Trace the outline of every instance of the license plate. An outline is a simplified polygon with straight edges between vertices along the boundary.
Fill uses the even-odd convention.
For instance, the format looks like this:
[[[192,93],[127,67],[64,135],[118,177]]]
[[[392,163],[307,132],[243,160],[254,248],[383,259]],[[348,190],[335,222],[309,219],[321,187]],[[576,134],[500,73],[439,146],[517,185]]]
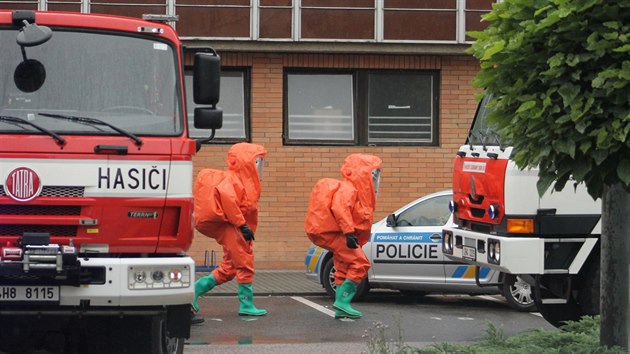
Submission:
[[[475,261],[476,259],[476,249],[473,247],[467,246],[463,246],[462,252],[462,256],[463,258]]]
[[[59,302],[60,297],[59,293],[60,293],[58,286],[0,286],[0,302]]]

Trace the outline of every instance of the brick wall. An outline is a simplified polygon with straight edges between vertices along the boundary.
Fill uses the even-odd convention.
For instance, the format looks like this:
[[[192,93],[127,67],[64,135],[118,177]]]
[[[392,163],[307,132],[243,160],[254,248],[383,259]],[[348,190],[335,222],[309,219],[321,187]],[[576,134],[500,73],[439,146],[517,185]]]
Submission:
[[[324,176],[341,179],[340,170],[344,158],[351,153],[367,153],[379,156],[383,161],[381,185],[374,218],[378,220],[407,203],[427,193],[450,188],[452,163],[457,149],[465,141],[476,106],[474,96],[477,90],[472,88],[471,81],[478,69],[478,61],[466,56],[369,55],[285,54],[252,53],[221,53],[223,66],[246,66],[251,68],[251,142],[263,145],[268,151],[265,168],[262,195],[259,204],[259,224],[254,248],[256,269],[304,269],[304,255],[310,243],[302,230],[311,187]],[[283,67],[410,69],[431,69],[440,71],[440,147],[395,147],[283,146],[282,138],[283,106]],[[230,145],[205,145],[194,159],[195,173],[204,168],[226,169],[225,158]],[[205,251],[216,251],[218,264],[222,256],[221,247],[213,240],[198,233],[189,252],[199,265],[203,264]]]

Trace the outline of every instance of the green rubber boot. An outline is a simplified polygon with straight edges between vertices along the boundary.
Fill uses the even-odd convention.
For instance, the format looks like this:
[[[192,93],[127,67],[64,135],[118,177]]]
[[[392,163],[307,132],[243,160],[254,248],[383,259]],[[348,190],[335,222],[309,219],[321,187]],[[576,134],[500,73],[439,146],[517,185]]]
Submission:
[[[239,315],[248,316],[260,316],[265,315],[269,312],[263,309],[258,309],[254,306],[253,301],[253,290],[251,282],[246,284],[239,284],[238,291],[238,297],[240,306],[239,311]]]
[[[341,285],[337,286],[336,291],[336,299],[332,307],[346,314],[348,318],[358,318],[362,316],[362,313],[358,311],[353,309],[350,305],[350,303],[356,293],[357,284],[348,279],[346,279]],[[337,313],[335,317],[337,318]]]
[[[339,310],[336,310],[335,313],[335,319],[340,319],[344,318],[355,319],[362,317],[360,316],[353,316],[348,314],[343,311]]]
[[[195,297],[192,306],[195,312],[199,312],[198,299],[199,297],[212,289],[218,284],[214,276],[211,273],[210,275],[203,277],[199,279],[195,282]]]

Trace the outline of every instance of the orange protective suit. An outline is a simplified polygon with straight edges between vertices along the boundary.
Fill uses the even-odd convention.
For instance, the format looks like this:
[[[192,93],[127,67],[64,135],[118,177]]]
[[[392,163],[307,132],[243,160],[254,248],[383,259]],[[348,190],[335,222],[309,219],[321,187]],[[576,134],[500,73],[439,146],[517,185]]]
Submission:
[[[376,192],[372,172],[381,169],[381,159],[373,155],[361,154],[352,154],[345,159],[341,171],[344,180],[340,181],[329,178],[325,178],[318,181],[311,192],[305,225],[305,230],[308,237],[314,244],[333,252],[333,260],[335,267],[335,281],[337,285],[342,284],[346,278],[358,284],[367,276],[370,264],[361,246],[369,241],[376,199]],[[353,233],[358,239],[359,247],[355,249],[349,248],[346,243],[346,236]]]
[[[205,235],[215,239],[222,247],[224,253],[222,263],[212,271],[218,285],[231,280],[236,276],[238,283],[252,283],[254,274],[253,242],[245,240],[239,228],[246,223],[255,234],[258,221],[258,202],[261,192],[261,185],[256,162],[257,158],[264,158],[267,152],[264,147],[256,144],[244,143],[238,143],[231,147],[227,155],[228,171],[222,171],[207,169],[200,171],[194,185],[194,198],[195,226],[198,231]]]

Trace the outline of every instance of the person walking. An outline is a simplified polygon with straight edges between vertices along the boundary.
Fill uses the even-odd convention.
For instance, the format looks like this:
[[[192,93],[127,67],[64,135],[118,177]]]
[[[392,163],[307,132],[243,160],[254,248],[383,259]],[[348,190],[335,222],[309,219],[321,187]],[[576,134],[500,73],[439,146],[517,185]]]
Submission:
[[[335,318],[358,318],[362,316],[361,312],[352,308],[350,304],[356,292],[358,284],[365,278],[371,265],[362,248],[369,240],[376,199],[379,187],[382,164],[381,159],[375,156],[366,154],[350,154],[344,161],[341,171],[343,181],[330,178],[323,178],[316,183],[311,192],[305,224],[305,230],[308,238],[315,244],[332,252],[335,271],[336,296],[333,306],[336,310]]]
[[[253,292],[254,264],[253,243],[258,222],[258,203],[261,193],[261,185],[264,160],[267,152],[263,146],[250,143],[237,143],[230,148],[227,155],[228,171],[205,169],[198,173],[194,186],[194,201],[195,227],[200,233],[216,240],[223,248],[223,258],[221,264],[208,275],[195,281],[195,296],[192,305],[194,312],[199,312],[198,298],[216,286],[231,280],[235,277],[238,284],[239,315],[260,316],[267,314],[267,310],[255,308],[253,301]],[[193,314],[192,323],[202,323],[204,319]]]

